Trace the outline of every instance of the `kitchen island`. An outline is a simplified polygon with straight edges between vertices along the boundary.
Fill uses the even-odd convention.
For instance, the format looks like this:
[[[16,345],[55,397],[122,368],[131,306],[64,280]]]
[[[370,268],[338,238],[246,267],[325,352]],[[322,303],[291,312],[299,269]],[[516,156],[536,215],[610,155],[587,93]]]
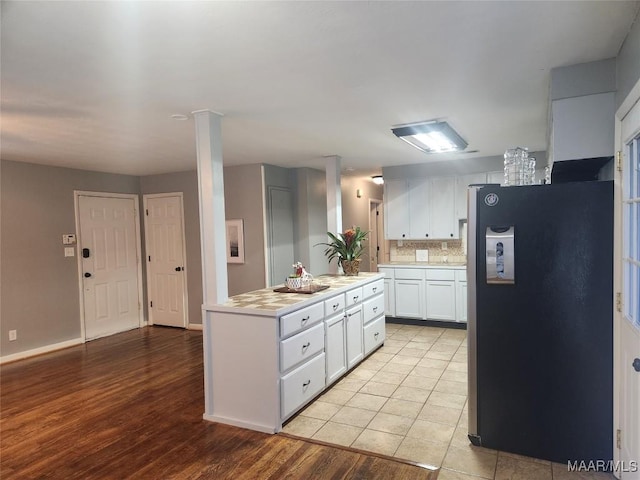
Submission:
[[[385,337],[384,274],[362,272],[359,276],[325,275],[317,277],[313,282],[330,288],[311,294],[279,293],[267,288],[234,296],[223,304],[204,307],[203,341],[204,345],[205,407],[204,419],[270,433],[279,432],[284,422],[381,345]]]
[[[386,316],[415,320],[430,320],[463,324],[467,322],[467,287],[466,264],[460,263],[395,262],[378,265],[379,271],[385,273]]]

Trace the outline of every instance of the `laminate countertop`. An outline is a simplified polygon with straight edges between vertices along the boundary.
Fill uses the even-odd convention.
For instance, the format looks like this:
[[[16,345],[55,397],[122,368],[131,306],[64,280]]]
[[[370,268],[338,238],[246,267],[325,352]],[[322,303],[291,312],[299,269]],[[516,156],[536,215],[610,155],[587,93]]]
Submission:
[[[441,262],[436,263],[430,262],[406,262],[390,262],[383,264],[378,264],[378,268],[417,268],[450,269],[455,269],[457,270],[466,269],[466,263],[456,262],[441,263]]]

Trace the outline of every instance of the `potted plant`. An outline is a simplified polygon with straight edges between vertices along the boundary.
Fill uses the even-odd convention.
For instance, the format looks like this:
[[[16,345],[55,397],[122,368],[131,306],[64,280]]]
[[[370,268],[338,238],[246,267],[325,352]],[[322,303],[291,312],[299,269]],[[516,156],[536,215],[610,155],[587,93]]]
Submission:
[[[360,258],[364,250],[363,242],[366,238],[369,232],[361,230],[359,226],[355,226],[342,233],[335,235],[330,232],[326,232],[332,242],[317,244],[327,246],[324,253],[327,255],[329,263],[336,257],[346,275],[358,275],[359,269]]]

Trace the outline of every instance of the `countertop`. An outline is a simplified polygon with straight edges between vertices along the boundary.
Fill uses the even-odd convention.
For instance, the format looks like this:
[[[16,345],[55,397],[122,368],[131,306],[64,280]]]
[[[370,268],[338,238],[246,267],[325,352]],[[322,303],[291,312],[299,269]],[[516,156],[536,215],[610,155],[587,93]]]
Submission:
[[[312,294],[286,293],[273,292],[274,288],[282,287],[282,284],[233,296],[223,304],[204,307],[207,311],[236,312],[241,311],[248,314],[267,315],[281,315],[318,301],[319,297],[327,297],[347,291],[358,283],[364,284],[379,278],[383,278],[385,274],[374,272],[360,272],[358,276],[334,275],[328,274],[315,277],[314,283],[322,285],[329,285],[329,288]]]
[[[390,262],[383,264],[378,264],[378,268],[399,268],[425,268],[462,269],[466,269],[466,263],[462,262],[449,262],[445,263],[441,262],[436,263],[434,262],[404,262]]]

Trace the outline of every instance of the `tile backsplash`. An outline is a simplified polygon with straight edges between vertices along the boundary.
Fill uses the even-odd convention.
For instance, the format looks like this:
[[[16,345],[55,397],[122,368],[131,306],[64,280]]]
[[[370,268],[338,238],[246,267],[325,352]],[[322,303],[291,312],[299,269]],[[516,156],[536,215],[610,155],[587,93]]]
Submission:
[[[464,245],[462,240],[430,240],[426,241],[402,241],[402,246],[398,246],[398,241],[390,241],[390,262],[416,262],[416,250],[428,250],[429,263],[453,263],[466,262],[466,257]],[[444,241],[447,245],[446,251],[441,247]]]

